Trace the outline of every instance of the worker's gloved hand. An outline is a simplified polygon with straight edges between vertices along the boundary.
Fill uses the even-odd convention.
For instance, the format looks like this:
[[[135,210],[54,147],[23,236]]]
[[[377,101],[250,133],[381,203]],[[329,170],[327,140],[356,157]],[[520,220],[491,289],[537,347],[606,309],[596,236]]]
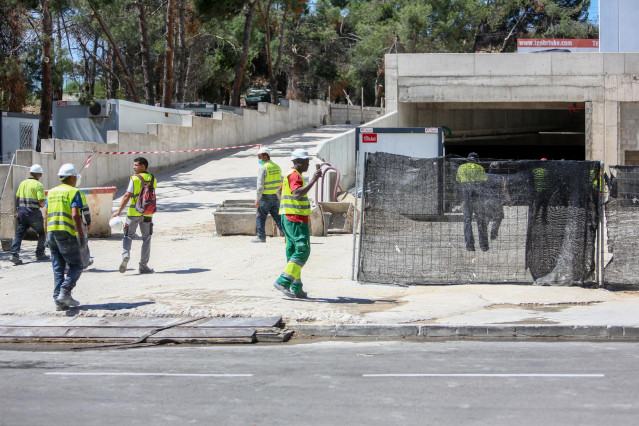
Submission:
[[[316,170],[313,176],[314,181],[315,180],[319,179],[322,175],[322,173],[321,169],[317,169],[319,170]]]

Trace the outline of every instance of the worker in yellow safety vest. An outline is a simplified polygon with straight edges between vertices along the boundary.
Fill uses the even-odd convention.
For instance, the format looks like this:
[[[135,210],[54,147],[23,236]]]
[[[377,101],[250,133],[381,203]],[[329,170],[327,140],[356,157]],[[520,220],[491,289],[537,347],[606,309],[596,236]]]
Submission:
[[[24,262],[20,259],[19,254],[23,238],[29,228],[33,229],[38,235],[38,240],[35,253],[37,260],[42,261],[51,259],[45,253],[45,245],[46,235],[42,213],[40,208],[45,206],[45,193],[44,188],[40,180],[43,173],[42,165],[35,164],[30,167],[30,177],[21,183],[16,193],[16,212],[17,226],[11,249],[11,261],[16,265],[20,265]]]
[[[474,214],[477,225],[480,247],[483,252],[489,250],[487,226],[488,228],[488,221],[485,211],[485,206],[482,197],[485,191],[483,191],[488,179],[485,169],[478,163],[478,157],[477,153],[471,152],[468,156],[468,162],[461,165],[458,169],[456,179],[461,185],[462,189],[462,209],[464,228],[464,233],[466,248],[469,251],[475,251],[475,242],[472,227],[472,220]]]
[[[273,286],[288,297],[306,299],[308,294],[303,290],[303,284],[301,280],[301,270],[310,256],[310,240],[309,217],[311,213],[310,203],[307,194],[313,186],[322,175],[321,170],[317,169],[310,181],[307,184],[301,174],[308,170],[310,157],[305,149],[297,149],[292,152],[291,159],[293,163],[293,167],[286,175],[282,183],[280,207],[280,211],[282,226],[286,239],[286,249],[287,265]]]
[[[541,158],[538,166],[532,170],[534,191],[532,195],[531,206],[532,204],[532,217],[534,218],[540,215],[543,222],[547,224],[547,218],[548,210],[553,192],[551,189],[551,177],[548,163],[546,158]]]
[[[112,214],[112,218],[117,217],[124,209],[128,205],[127,215],[124,228],[122,260],[119,269],[119,273],[125,273],[130,256],[130,252],[132,245],[132,241],[136,234],[136,231],[139,226],[142,240],[141,256],[138,268],[139,274],[151,274],[155,271],[147,265],[150,258],[151,244],[151,240],[153,232],[153,213],[146,214],[138,212],[136,208],[136,203],[142,195],[143,181],[145,186],[152,188],[153,196],[155,198],[155,189],[157,185],[157,181],[153,175],[148,172],[148,160],[143,157],[138,157],[133,160],[133,168],[134,174],[130,178],[128,186],[118,209]]]
[[[266,233],[265,226],[268,215],[270,214],[283,235],[284,234],[281,224],[280,213],[279,215],[280,203],[277,193],[282,183],[281,168],[270,159],[270,150],[264,146],[259,149],[257,154],[259,163],[257,182],[257,194],[255,202],[256,211],[256,221],[257,237],[250,241],[256,243],[266,242]]]
[[[71,293],[82,273],[83,266],[80,252],[86,243],[81,219],[82,199],[78,188],[81,178],[74,165],[69,163],[61,166],[58,173],[61,181],[60,185],[52,189],[48,193],[45,207],[47,239],[51,253],[54,278],[54,290],[53,295],[57,310],[65,310],[81,304],[72,297]],[[69,269],[65,277],[65,268],[68,264]]]

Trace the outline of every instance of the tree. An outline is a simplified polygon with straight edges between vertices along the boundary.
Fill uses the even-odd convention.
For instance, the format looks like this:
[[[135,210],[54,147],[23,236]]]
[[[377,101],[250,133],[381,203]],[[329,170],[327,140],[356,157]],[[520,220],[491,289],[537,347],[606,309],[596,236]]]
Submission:
[[[40,0],[41,28],[42,64],[41,100],[40,111],[40,115],[38,135],[38,140],[36,146],[36,151],[40,151],[41,147],[41,140],[49,137],[49,131],[52,108],[52,91],[51,68],[52,59],[51,56],[51,42],[53,35],[53,28],[51,12],[49,6],[49,0]]]
[[[94,16],[107,37],[120,64],[124,74],[124,78],[130,91],[134,101],[139,103],[139,99],[136,88],[131,73],[124,60],[117,45],[109,29],[96,8],[92,0],[87,0]]]
[[[138,0],[136,3],[138,11],[138,19],[140,31],[140,54],[142,73],[145,90],[145,100],[148,105],[154,105],[155,99],[151,67],[150,50],[148,34],[148,30],[149,26],[146,15],[146,5],[144,0]]]
[[[204,17],[212,18],[225,19],[235,15],[241,11],[244,16],[244,28],[242,34],[242,49],[235,66],[235,77],[231,91],[231,105],[236,106],[240,106],[240,97],[245,70],[249,55],[249,51],[251,44],[251,33],[255,11],[258,0],[222,0],[214,2],[210,2],[207,0],[195,0],[194,4],[199,13]]]
[[[166,31],[167,35],[166,38],[164,68],[162,104],[165,108],[171,108],[173,87],[173,43],[174,21],[174,0],[167,0],[166,27]]]

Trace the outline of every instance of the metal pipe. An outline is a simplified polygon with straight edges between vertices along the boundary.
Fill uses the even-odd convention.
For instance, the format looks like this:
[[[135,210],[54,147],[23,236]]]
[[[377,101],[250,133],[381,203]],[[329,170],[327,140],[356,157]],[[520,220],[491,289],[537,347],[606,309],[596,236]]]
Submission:
[[[337,198],[337,193],[341,177],[340,171],[335,167],[330,165],[330,163],[324,162],[317,165],[318,169],[324,167],[322,171],[321,183],[315,187],[315,198],[316,202],[324,201],[324,177],[327,171],[332,170],[336,171],[337,177],[335,185],[333,191],[333,199],[336,200]],[[318,187],[321,186],[321,198],[318,198]]]
[[[354,205],[353,228],[352,255],[352,271],[351,280],[355,280],[355,250],[356,246],[357,224],[358,191],[359,159],[360,154],[359,151],[356,154],[356,160],[355,183],[355,198]]]
[[[357,263],[359,266],[361,259],[361,249],[363,234],[363,222],[365,211],[365,191],[364,187],[365,179],[365,166],[362,172],[362,194],[361,209],[362,211],[360,217],[360,221],[359,226],[360,230],[359,237],[358,252]],[[366,164],[367,158],[369,155],[369,153],[365,153],[364,164]],[[359,279],[359,276],[356,277]]]
[[[599,275],[600,279],[599,286],[601,288],[605,288],[604,265],[605,260],[604,256],[605,244],[604,246],[605,218],[605,213],[603,205],[604,187],[605,183],[603,179],[604,177],[604,163],[600,162],[599,194],[599,233],[598,244],[599,248],[598,252],[599,262]]]

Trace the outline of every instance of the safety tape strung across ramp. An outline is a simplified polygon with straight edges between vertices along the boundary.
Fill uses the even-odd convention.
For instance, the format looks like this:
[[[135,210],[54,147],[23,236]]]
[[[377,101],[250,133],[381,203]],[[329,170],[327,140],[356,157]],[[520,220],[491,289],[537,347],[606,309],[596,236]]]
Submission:
[[[210,148],[179,150],[148,151],[131,151],[127,152],[123,151],[105,152],[94,152],[92,151],[84,165],[83,168],[88,168],[90,164],[93,154],[108,155],[119,155],[142,154],[153,154],[176,153],[203,152],[233,149],[245,148],[252,147],[261,146],[261,144],[247,144],[249,145],[230,146],[228,147]]]

